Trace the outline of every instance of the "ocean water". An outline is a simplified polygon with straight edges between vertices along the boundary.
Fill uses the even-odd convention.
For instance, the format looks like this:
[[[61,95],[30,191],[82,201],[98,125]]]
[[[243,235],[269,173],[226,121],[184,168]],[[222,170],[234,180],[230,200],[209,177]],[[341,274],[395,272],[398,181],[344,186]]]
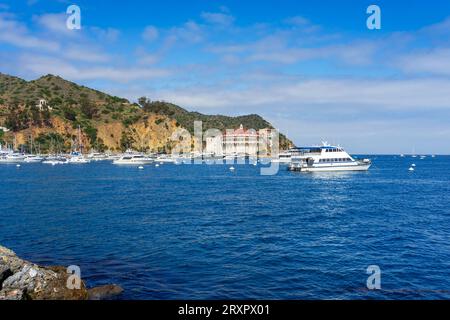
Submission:
[[[177,165],[146,166],[144,170],[105,163],[51,166],[39,164],[0,165],[0,244],[9,247],[22,257],[37,263],[49,265],[78,265],[89,286],[116,283],[126,289],[120,299],[450,299],[450,156],[419,158],[388,156],[371,156],[374,163],[370,171],[355,173],[292,173],[282,167],[276,176],[260,176],[258,167],[237,164],[233,173],[224,165]],[[368,291],[366,286],[368,265],[377,265],[381,270],[381,290]],[[412,162],[418,164],[414,173],[407,171]]]

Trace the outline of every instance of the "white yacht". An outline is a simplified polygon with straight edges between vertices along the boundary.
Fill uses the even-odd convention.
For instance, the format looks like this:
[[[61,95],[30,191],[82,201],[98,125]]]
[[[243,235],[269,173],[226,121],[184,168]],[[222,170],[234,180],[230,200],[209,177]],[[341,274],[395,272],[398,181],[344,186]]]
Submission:
[[[67,158],[60,156],[52,156],[48,157],[41,163],[45,164],[49,164],[54,166],[55,165],[64,164],[68,164],[69,162]]]
[[[39,163],[45,160],[44,159],[44,158],[38,155],[25,155],[24,162],[29,163]]]
[[[88,159],[92,161],[100,161],[109,160],[109,156],[107,154],[103,153],[95,152],[91,152],[91,153],[87,155],[87,159]]]
[[[311,172],[343,171],[367,171],[370,167],[372,163],[369,159],[356,160],[351,156],[342,148],[338,146],[331,146],[325,143],[321,146],[305,147],[299,148],[299,155],[292,156],[291,163],[288,169],[292,171]]]
[[[162,155],[157,156],[155,160],[155,162],[164,163],[175,163],[175,159],[170,156],[165,154],[160,154]]]
[[[83,164],[90,163],[90,160],[85,158],[80,152],[72,152],[70,158],[68,159],[68,163],[73,164]]]
[[[25,158],[25,157],[23,154],[14,152],[13,153],[9,152],[8,153],[4,153],[0,154],[0,163],[13,163],[24,162]]]
[[[120,158],[113,161],[113,164],[120,165],[140,165],[149,164],[153,162],[154,161],[152,158],[137,154],[127,154],[120,157]]]

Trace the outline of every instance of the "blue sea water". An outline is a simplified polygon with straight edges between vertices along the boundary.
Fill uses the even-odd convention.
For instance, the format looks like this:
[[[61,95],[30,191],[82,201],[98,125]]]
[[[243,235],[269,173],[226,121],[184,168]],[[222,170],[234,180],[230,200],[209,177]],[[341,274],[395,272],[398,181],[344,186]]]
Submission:
[[[80,265],[83,279],[91,286],[112,283],[120,284],[125,290],[122,299],[450,299],[450,156],[439,156],[425,159],[390,156],[372,156],[374,164],[369,172],[349,173],[292,173],[282,167],[276,176],[260,176],[259,167],[238,165],[233,173],[224,165],[177,165],[147,166],[143,170],[104,163],[50,166],[40,164],[0,165],[0,244],[9,247],[22,257],[37,263],[49,265]],[[381,270],[381,290],[368,291],[366,287],[368,265],[378,265]],[[407,171],[412,162],[418,164],[414,173]]]

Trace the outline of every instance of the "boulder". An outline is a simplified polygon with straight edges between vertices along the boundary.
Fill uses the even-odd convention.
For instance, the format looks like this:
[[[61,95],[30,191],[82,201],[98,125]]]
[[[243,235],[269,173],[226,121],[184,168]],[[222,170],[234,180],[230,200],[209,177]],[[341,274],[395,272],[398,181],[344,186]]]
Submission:
[[[100,300],[109,299],[122,293],[123,289],[119,286],[112,284],[111,285],[107,285],[96,287],[93,288],[88,290],[88,296],[89,300]]]
[[[3,282],[9,277],[13,274],[11,270],[8,266],[3,264],[0,261],[0,291],[2,288]]]
[[[109,285],[88,290],[83,280],[80,280],[80,289],[72,289],[67,286],[68,279],[71,275],[64,266],[44,267],[19,258],[14,252],[4,247],[0,246],[0,300],[23,300],[27,299],[36,300],[72,300],[103,299],[119,294],[123,291],[119,286],[113,285]]]

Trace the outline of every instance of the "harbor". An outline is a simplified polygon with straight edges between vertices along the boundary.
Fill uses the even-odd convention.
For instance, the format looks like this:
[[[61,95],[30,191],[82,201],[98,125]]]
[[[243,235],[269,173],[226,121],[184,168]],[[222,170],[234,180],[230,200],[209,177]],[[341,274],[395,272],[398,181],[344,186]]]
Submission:
[[[125,289],[119,299],[326,299],[421,299],[426,292],[427,298],[448,299],[450,295],[444,290],[450,286],[444,263],[450,258],[447,250],[448,208],[450,191],[448,186],[450,157],[439,155],[421,160],[407,155],[401,157],[397,155],[358,155],[359,159],[370,158],[374,161],[369,171],[360,172],[317,172],[305,174],[287,171],[287,165],[280,165],[279,174],[272,176],[260,176],[261,165],[198,165],[150,164],[139,170],[137,165],[112,165],[111,161],[94,161],[81,165],[46,165],[38,163],[22,164],[20,168],[10,165],[0,165],[0,201],[2,208],[2,222],[0,226],[0,243],[16,252],[18,256],[40,265],[80,265],[82,277],[91,288],[114,283]],[[384,271],[383,290],[364,291],[367,277],[366,268],[376,261]],[[414,173],[407,171],[412,163],[416,164]]]

